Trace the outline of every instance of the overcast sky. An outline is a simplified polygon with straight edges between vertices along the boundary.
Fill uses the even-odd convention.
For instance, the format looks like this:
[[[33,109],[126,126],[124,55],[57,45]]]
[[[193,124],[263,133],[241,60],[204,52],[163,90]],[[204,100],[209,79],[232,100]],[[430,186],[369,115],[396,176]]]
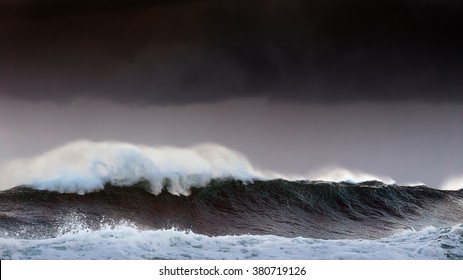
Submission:
[[[389,176],[401,182],[423,182],[435,187],[451,176],[463,176],[463,38],[460,34],[463,26],[463,4],[456,0],[351,1],[331,0],[166,1],[12,0],[0,2],[0,161],[38,154],[56,146],[78,139],[125,141],[153,145],[173,145],[186,146],[202,142],[214,142],[240,151],[258,166],[282,172],[305,174],[311,170],[333,165]]]

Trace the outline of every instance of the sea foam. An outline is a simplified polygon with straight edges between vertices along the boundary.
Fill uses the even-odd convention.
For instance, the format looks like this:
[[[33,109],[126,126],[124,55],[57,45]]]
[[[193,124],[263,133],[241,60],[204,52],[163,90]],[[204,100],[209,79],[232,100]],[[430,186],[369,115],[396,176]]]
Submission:
[[[449,178],[442,183],[443,189],[450,190],[458,190],[462,188],[463,188],[463,175],[459,176],[454,176]]]
[[[463,259],[463,247],[461,246],[463,230],[462,224],[444,228],[430,228],[417,232],[409,230],[393,236],[376,240],[328,240],[305,238],[288,238],[270,235],[261,235],[219,236],[213,237],[186,231],[180,231],[173,229],[144,231],[129,225],[110,226],[94,231],[83,228],[76,231],[70,231],[54,238],[29,240],[9,238],[0,238],[0,259],[7,259],[382,259]]]
[[[216,144],[203,144],[187,148],[165,147],[153,147],[115,142],[104,142],[76,141],[54,149],[42,155],[32,158],[15,160],[4,165],[0,170],[2,186],[30,185],[36,188],[62,192],[71,192],[82,193],[103,189],[105,182],[116,186],[131,185],[141,180],[147,180],[151,185],[151,191],[156,194],[161,191],[168,179],[170,192],[177,194],[187,194],[190,186],[207,184],[212,178],[220,178],[231,177],[242,180],[249,180],[273,176],[268,173],[266,175],[252,166],[250,162],[240,153]]]
[[[82,140],[72,142],[56,148],[36,157],[17,159],[7,162],[0,166],[0,190],[20,185],[27,185],[38,189],[62,192],[70,192],[82,194],[103,189],[106,183],[118,186],[132,185],[143,179],[150,183],[152,192],[157,194],[168,184],[170,193],[188,195],[191,186],[205,186],[211,179],[224,178],[232,178],[245,181],[251,181],[255,179],[262,179],[267,180],[279,178],[290,180],[318,180],[339,182],[344,181],[357,183],[372,180],[381,181],[387,184],[396,182],[389,177],[375,175],[361,171],[353,171],[340,167],[328,167],[310,172],[305,175],[289,175],[258,168],[239,152],[217,144],[206,143],[184,148],[165,146],[154,147],[113,141],[99,142]]]

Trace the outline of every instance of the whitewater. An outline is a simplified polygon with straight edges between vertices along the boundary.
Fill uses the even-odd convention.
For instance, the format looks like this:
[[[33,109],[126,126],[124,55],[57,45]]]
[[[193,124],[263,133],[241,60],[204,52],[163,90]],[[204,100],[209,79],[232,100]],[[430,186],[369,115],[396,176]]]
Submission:
[[[463,259],[463,248],[462,244],[463,228],[462,224],[447,228],[428,228],[419,232],[408,230],[393,236],[376,240],[328,240],[305,238],[287,238],[270,235],[210,236],[172,229],[154,230],[140,230],[133,226],[121,224],[113,227],[109,226],[103,229],[95,231],[83,228],[74,230],[53,238],[30,240],[0,237],[0,259],[99,259],[103,260],[116,259],[266,259],[332,259],[336,260],[355,259],[398,259],[402,260],[415,259]]]
[[[231,178],[248,181],[255,179],[271,179],[280,178],[293,180],[310,178],[316,180],[361,182],[359,181],[377,180],[388,183],[395,183],[390,177],[373,175],[363,172],[356,172],[337,167],[325,168],[312,172],[307,175],[281,174],[274,171],[262,170],[253,166],[245,156],[238,152],[220,145],[211,143],[205,143],[186,148],[164,146],[154,147],[113,141],[99,142],[81,140],[71,142],[34,157],[13,160],[0,165],[0,190],[21,185],[29,185],[39,189],[63,192],[75,192],[80,194],[103,189],[105,182],[120,186],[133,184],[143,179],[151,183],[151,192],[158,193],[162,190],[165,180],[169,181],[171,192],[177,194],[188,194],[189,187],[205,185],[213,178]]]

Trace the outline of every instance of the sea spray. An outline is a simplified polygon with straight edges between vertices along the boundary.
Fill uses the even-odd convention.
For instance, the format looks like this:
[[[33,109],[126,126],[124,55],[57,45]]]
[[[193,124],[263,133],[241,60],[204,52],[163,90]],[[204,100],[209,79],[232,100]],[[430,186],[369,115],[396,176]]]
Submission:
[[[239,180],[270,179],[282,178],[291,180],[300,179],[359,182],[373,180],[383,181],[390,184],[394,182],[391,178],[369,174],[361,171],[352,171],[338,167],[324,168],[317,171],[310,172],[306,175],[287,175],[257,168],[243,155],[236,151],[216,144],[209,143],[201,144],[187,148],[170,147],[166,146],[154,147],[118,142],[95,142],[84,140],[69,143],[32,158],[17,159],[6,163],[0,166],[0,189],[5,189],[21,185],[28,185],[37,189],[82,194],[103,189],[106,183],[116,186],[123,186],[132,185],[142,180],[149,182],[151,192],[159,193],[168,181],[170,192],[177,194],[188,194],[191,186],[199,186],[206,185],[211,179],[226,178],[231,178]]]

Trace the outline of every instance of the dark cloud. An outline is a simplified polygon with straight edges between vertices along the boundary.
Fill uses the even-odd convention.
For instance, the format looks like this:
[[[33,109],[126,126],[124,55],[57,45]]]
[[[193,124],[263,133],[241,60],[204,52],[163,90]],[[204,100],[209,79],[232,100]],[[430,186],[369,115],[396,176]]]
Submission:
[[[170,104],[217,101],[234,97],[267,97],[271,100],[326,103],[361,101],[407,101],[446,102],[463,101],[463,38],[460,34],[463,26],[463,5],[456,1],[381,0],[377,1],[303,0],[283,1],[272,0],[226,1],[109,1],[105,0],[93,1],[22,0],[0,2],[0,94],[27,99],[67,100],[76,96],[106,97],[123,102]]]

